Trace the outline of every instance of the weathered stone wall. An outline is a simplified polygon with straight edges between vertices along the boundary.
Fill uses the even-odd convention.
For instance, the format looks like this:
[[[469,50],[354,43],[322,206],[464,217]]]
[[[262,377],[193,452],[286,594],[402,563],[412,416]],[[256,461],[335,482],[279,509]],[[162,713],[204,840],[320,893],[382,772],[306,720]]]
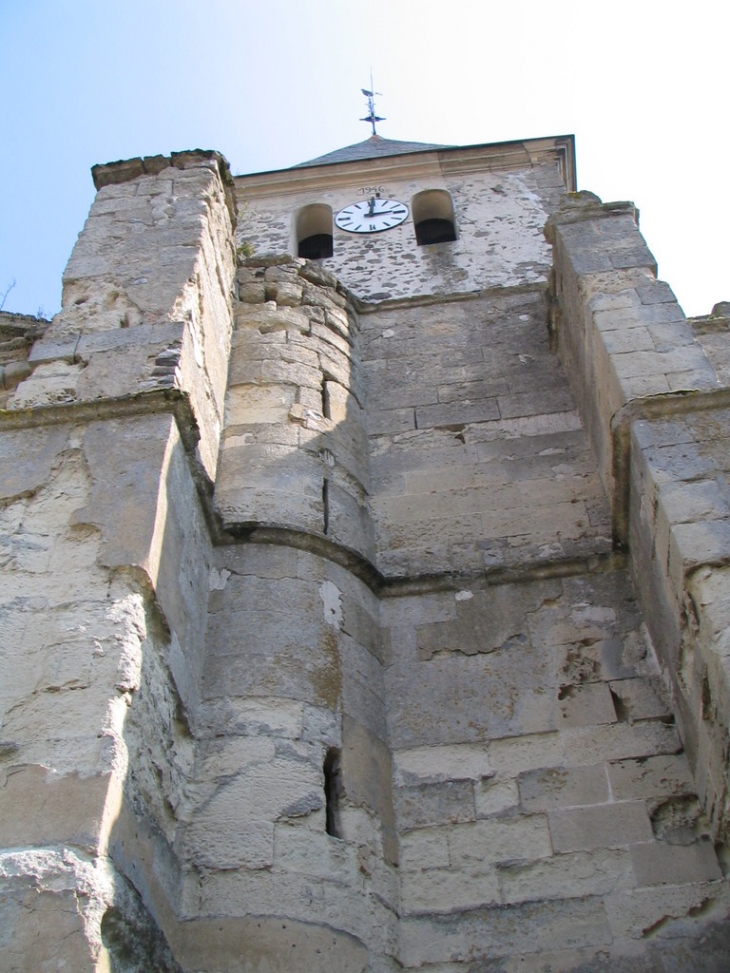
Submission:
[[[128,897],[125,878],[113,868],[116,822],[125,802],[162,826],[169,823],[176,782],[187,759],[185,734],[174,730],[185,709],[183,692],[191,695],[190,674],[199,658],[204,605],[187,594],[201,570],[206,577],[209,546],[195,490],[173,418],[163,415],[60,425],[3,433],[4,470],[10,470],[22,438],[23,448],[34,447],[36,466],[4,475],[4,498],[3,709],[2,868],[8,879],[9,916],[3,969],[13,970],[12,954],[26,952],[25,937],[36,940],[27,962],[75,961],[75,969],[97,969],[101,946],[99,923],[109,907]],[[29,910],[46,900],[47,920],[39,932]],[[65,944],[65,928],[85,947]],[[12,921],[17,902],[17,929]]]
[[[727,425],[728,394],[723,367],[728,352],[716,328],[699,327],[700,342],[667,285],[655,279],[655,264],[639,233],[629,204],[602,204],[593,197],[575,198],[549,224],[549,237],[555,242],[556,327],[559,346],[598,453],[602,475],[612,498],[615,540],[628,548],[639,595],[673,700],[684,740],[714,838],[726,838],[728,825],[728,705],[730,676],[724,646],[726,605],[730,596],[723,568],[728,558]]]
[[[168,388],[185,390],[199,428],[198,455],[208,476],[214,477],[222,422],[231,328],[231,297],[235,264],[228,165],[215,153],[178,153],[167,159],[162,157],[95,169],[95,181],[100,190],[64,273],[62,309],[30,354],[33,372],[12,400],[16,408],[126,396]]]
[[[0,407],[4,408],[8,398],[14,391],[18,383],[28,376],[31,370],[27,360],[30,349],[34,341],[42,334],[48,322],[29,315],[12,314],[7,312],[0,312]]]
[[[238,239],[258,253],[296,253],[295,216],[305,206],[324,203],[336,213],[345,206],[378,193],[384,198],[397,199],[410,207],[413,196],[428,189],[447,190],[453,201],[457,241],[439,245],[417,246],[412,215],[402,224],[385,233],[368,235],[349,233],[334,227],[334,252],[326,266],[365,304],[429,294],[436,295],[477,292],[487,288],[545,282],[550,268],[550,252],[541,229],[566,185],[553,160],[537,158],[532,165],[524,153],[512,167],[498,159],[493,173],[480,167],[475,175],[473,160],[429,152],[416,157],[393,157],[352,164],[330,165],[313,170],[292,170],[286,184],[255,177],[236,181],[240,215]]]
[[[359,347],[359,326],[354,308],[334,276],[316,264],[297,259],[260,261],[252,257],[238,273],[241,301],[237,306],[226,403],[226,420],[215,499],[226,529],[235,531],[247,524],[282,527],[319,535],[372,559],[373,533],[367,507],[370,485],[365,417],[365,393]]]
[[[610,551],[610,519],[600,479],[564,373],[548,347],[547,313],[544,290],[526,286],[451,304],[411,305],[362,315],[363,351],[369,398],[368,419],[378,566],[387,576],[504,569],[528,562],[581,557]]]
[[[727,392],[717,381],[728,357],[717,328],[698,325],[706,356],[638,235],[633,208],[574,196],[558,211],[562,179],[552,159],[464,152],[415,158],[241,179],[245,240],[260,251],[235,265],[229,176],[219,155],[196,152],[98,167],[98,197],[65,274],[64,309],[32,346],[6,348],[16,364],[0,429],[0,506],[3,584],[0,590],[0,970],[161,971],[172,973],[331,973],[582,971],[719,973],[727,967],[727,860],[728,593]],[[378,178],[392,197],[445,186],[456,201],[458,242],[417,249],[409,223],[377,240],[343,236],[326,266],[291,258],[291,214],[326,191],[334,210]],[[545,292],[550,249],[537,231],[549,213],[555,287]]]
[[[648,966],[652,950],[671,952],[674,946],[648,941],[647,932],[664,924],[667,934],[678,935],[671,919],[683,920],[682,935],[690,933],[687,917],[702,904],[705,920],[723,917],[730,901],[658,673],[626,573],[615,570],[530,583],[467,587],[428,596],[387,599],[383,615],[392,655],[386,681],[395,773],[395,803],[401,853],[401,960],[405,966],[437,971],[467,969],[473,956],[489,957],[493,970],[538,969],[548,963],[562,969],[601,969],[599,956],[610,956],[612,970],[626,953]]]
[[[199,495],[217,452],[215,385],[217,348],[220,409],[225,385],[226,344],[231,326],[229,285],[233,266],[232,225],[224,201],[225,185],[220,159],[203,153],[131,177],[102,189],[67,269],[63,309],[28,356],[32,372],[12,393],[0,432],[5,557],[2,614],[2,822],[3,932],[0,968],[11,971],[66,965],[76,970],[106,970],[132,955],[147,968],[176,969],[160,929],[178,905],[180,864],[173,853],[192,766],[190,731],[199,690],[212,544]],[[148,857],[134,831],[153,835]],[[136,285],[148,296],[133,301],[128,291]],[[176,368],[164,355],[173,350]]]
[[[252,545],[223,547],[218,551],[216,585],[211,597],[199,753],[200,804],[188,830],[188,857],[204,874],[198,898],[200,913],[229,917],[233,927],[252,912],[270,927],[269,948],[278,959],[271,969],[289,969],[293,946],[298,954],[307,936],[320,940],[321,958],[310,957],[307,969],[385,969],[386,958],[394,954],[397,905],[397,848],[391,796],[391,767],[376,597],[345,569],[312,554],[286,546]],[[335,835],[328,834],[323,769],[328,751],[341,753],[341,774]],[[260,958],[251,941],[251,952],[237,969],[256,969]]]

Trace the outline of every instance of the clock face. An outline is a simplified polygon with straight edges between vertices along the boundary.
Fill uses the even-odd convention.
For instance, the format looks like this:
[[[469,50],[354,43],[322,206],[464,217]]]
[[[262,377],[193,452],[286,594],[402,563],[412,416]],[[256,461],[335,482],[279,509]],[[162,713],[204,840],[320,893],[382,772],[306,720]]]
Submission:
[[[349,232],[366,234],[378,232],[396,227],[408,218],[408,206],[396,200],[373,197],[369,199],[353,203],[340,210],[335,219],[336,225],[341,229]]]

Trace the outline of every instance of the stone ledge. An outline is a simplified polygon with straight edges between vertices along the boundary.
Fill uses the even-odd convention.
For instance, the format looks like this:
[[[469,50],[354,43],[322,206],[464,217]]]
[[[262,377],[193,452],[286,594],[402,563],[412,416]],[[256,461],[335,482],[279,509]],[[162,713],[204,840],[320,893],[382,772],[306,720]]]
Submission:
[[[170,156],[158,155],[147,157],[139,157],[102,164],[97,164],[91,167],[92,180],[97,191],[106,186],[119,184],[131,181],[143,175],[153,176],[170,167],[181,169],[208,168],[216,170],[225,188],[225,198],[233,226],[235,227],[237,211],[234,192],[234,184],[229,164],[223,154],[215,150],[194,149],[178,152],[171,152]]]
[[[585,190],[567,193],[562,197],[560,209],[549,217],[544,230],[545,236],[549,243],[555,244],[555,226],[564,225],[583,221],[629,214],[638,228],[639,218],[639,211],[632,201],[618,201],[603,203],[597,195]]]
[[[507,584],[526,583],[548,579],[605,573],[625,568],[624,554],[612,552],[597,553],[589,557],[533,562],[523,567],[498,568],[491,571],[445,572],[400,577],[384,575],[363,555],[322,535],[281,524],[265,524],[257,522],[229,523],[223,525],[216,543],[224,545],[248,543],[290,547],[307,551],[346,568],[375,593],[383,597],[402,597],[446,591],[458,591],[467,586],[480,589]]]
[[[198,149],[174,153],[169,156],[159,155],[148,157],[139,157],[102,164],[96,164],[91,168],[92,178],[97,191],[105,186],[128,182],[142,175],[155,175],[166,168],[173,167],[183,169],[210,166],[210,162],[214,161],[224,182],[231,183],[230,168],[224,156],[215,150],[202,150]]]

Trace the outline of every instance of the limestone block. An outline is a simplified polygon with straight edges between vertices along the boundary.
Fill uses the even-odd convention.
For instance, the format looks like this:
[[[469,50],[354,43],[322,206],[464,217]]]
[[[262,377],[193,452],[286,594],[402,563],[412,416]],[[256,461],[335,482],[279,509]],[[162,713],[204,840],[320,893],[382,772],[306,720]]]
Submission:
[[[536,415],[540,416],[548,413],[572,411],[575,407],[574,401],[569,389],[564,387],[554,390],[543,390],[508,396],[500,396],[498,400],[500,417],[505,419]]]
[[[719,655],[724,655],[723,635],[730,624],[730,573],[726,568],[714,567],[695,572],[690,581],[689,589],[700,608],[700,619],[701,629],[708,642],[714,642]]]
[[[406,873],[401,884],[401,907],[404,915],[450,913],[461,910],[493,905],[501,901],[499,882],[496,870],[487,868],[450,870],[434,868],[418,873]]]
[[[301,265],[299,260],[295,261],[293,260],[289,262],[266,267],[263,273],[264,278],[266,282],[291,282],[297,279]]]
[[[3,935],[0,939],[0,968],[19,973],[41,970],[70,969],[94,973],[111,968],[107,948],[111,949],[114,961],[118,958],[113,937],[108,935],[117,918],[135,928],[136,942],[131,951],[143,967],[159,969],[161,973],[179,973],[160,931],[129,885],[107,860],[94,861],[68,848],[19,849],[0,854],[0,912],[3,918]]]
[[[115,235],[113,224],[103,221],[100,225],[91,217],[82,233],[85,247],[96,246],[96,252],[80,260],[73,256],[68,266],[79,270],[79,280],[68,278],[64,284],[62,298],[63,309],[54,319],[52,326],[39,344],[39,359],[50,358],[55,348],[63,354],[61,342],[77,342],[81,333],[114,333],[121,329],[138,326],[142,323],[144,305],[140,307],[140,290],[148,290],[138,284],[133,284],[133,296],[127,294],[109,264],[101,255],[110,235]],[[100,271],[87,280],[84,271]],[[110,274],[111,279],[104,279],[104,270]]]
[[[390,433],[397,433],[415,429],[415,414],[413,408],[403,409],[373,410],[368,413],[367,425],[370,435],[376,435]]]
[[[303,303],[328,308],[333,306],[337,308],[344,309],[347,305],[347,301],[344,295],[340,292],[338,288],[322,285],[317,288],[304,286],[304,292]]]
[[[278,306],[287,307],[298,307],[302,302],[302,298],[303,290],[302,285],[292,281],[281,281],[274,284],[266,284],[265,297],[267,301],[274,301]]]
[[[636,288],[636,292],[643,304],[667,303],[676,304],[676,298],[670,286],[665,282],[649,278],[645,284],[639,284]]]
[[[454,593],[450,591],[436,591],[411,595],[405,594],[401,597],[383,599],[380,604],[381,625],[386,630],[390,629],[404,647],[412,645],[415,654],[415,639],[413,630],[416,624],[455,618],[456,604]]]
[[[558,662],[561,679],[570,684],[590,682],[596,679],[606,680],[632,678],[642,675],[654,674],[654,661],[648,652],[645,638],[641,632],[629,632],[623,637],[615,636],[604,638],[599,637],[593,642],[591,635],[586,636],[586,644],[577,641],[559,649]]]
[[[525,817],[483,819],[470,824],[457,824],[452,827],[448,836],[450,861],[453,867],[467,866],[471,863],[503,862],[514,859],[533,859],[549,857],[552,852],[546,816],[538,814]]]
[[[562,765],[565,758],[560,734],[553,732],[493,740],[489,745],[488,751],[491,764],[499,777],[509,777],[531,770]]]
[[[441,652],[428,661],[406,656],[396,657],[396,663],[386,673],[390,703],[391,742],[398,749],[415,746],[469,744],[505,736],[551,730],[555,727],[554,700],[549,688],[554,678],[551,660],[527,641],[516,639],[486,657],[481,654],[467,656],[457,652]]]
[[[670,524],[693,522],[702,519],[722,519],[730,516],[730,509],[726,493],[715,479],[694,482],[668,483],[661,488],[661,512]]]
[[[397,409],[413,408],[415,406],[434,405],[441,401],[449,402],[448,396],[441,400],[440,391],[431,385],[416,385],[401,383],[390,389],[390,393],[387,400],[392,408]],[[375,369],[369,368],[367,374],[372,375]],[[492,397],[496,396],[501,389],[492,392]],[[459,398],[455,391],[453,398]],[[393,376],[393,380],[397,380],[397,376]],[[385,377],[382,383],[386,384]],[[378,401],[381,395],[378,394]]]
[[[345,930],[351,935],[362,942],[367,943],[373,965],[377,970],[378,964],[386,970],[394,964],[392,958],[397,952],[397,929],[394,910],[387,904],[385,899],[379,900],[379,891],[371,885],[372,894],[359,896],[354,907],[344,899],[340,890],[335,883],[326,883],[324,888],[325,898],[326,921],[328,925]]]
[[[224,780],[209,801],[197,811],[186,833],[186,840],[191,858],[200,865],[215,868],[230,868],[234,867],[269,868],[274,862],[274,823],[279,817],[299,814],[322,806],[323,793],[319,767],[300,760],[287,759],[281,755],[271,760],[261,760],[241,770],[232,781]]]
[[[335,633],[326,631],[321,623],[311,616],[300,617],[294,625],[286,612],[263,608],[255,608],[249,611],[232,612],[226,617],[211,619],[209,648],[204,671],[202,693],[205,699],[242,696],[267,696],[276,695],[334,709],[339,703],[342,681],[340,654]]]
[[[265,299],[265,286],[263,282],[252,281],[239,284],[238,294],[238,298],[242,303],[251,304],[257,304],[264,303]]]
[[[568,806],[604,804],[609,798],[608,781],[605,769],[602,765],[589,765],[591,766],[566,768],[556,767],[544,770],[529,771],[519,776],[519,790],[522,807],[529,812],[550,810],[556,808]]]
[[[359,593],[345,590],[342,603],[343,613],[343,631],[349,635],[362,646],[383,665],[385,659],[382,643],[381,630],[376,612],[378,607],[368,598],[359,598]]]
[[[227,737],[201,742],[197,748],[196,763],[196,776],[199,781],[220,781],[224,778],[229,778],[244,771],[252,765],[264,763],[273,759],[276,752],[275,741],[268,736]],[[261,710],[262,705],[259,700],[248,701],[257,704]]]
[[[442,746],[418,747],[394,751],[395,771],[395,780],[400,786],[427,783],[440,783],[457,780],[479,779],[493,776],[494,771],[489,761],[487,748],[480,745],[464,744]]]
[[[462,823],[475,820],[475,811],[474,790],[471,782],[463,781],[448,781],[440,784],[426,784],[418,786],[397,788],[395,792],[395,810],[399,831],[407,831],[414,828],[419,828],[446,823]]]
[[[244,463],[243,455],[236,461],[225,456],[219,479],[218,506],[225,522],[231,524],[259,521],[265,523],[286,524],[323,534],[324,520],[322,497],[322,477],[318,472],[319,461],[300,456],[295,459],[298,467],[309,465],[311,469],[305,470],[298,476],[291,471],[272,470],[271,478],[257,473],[254,469],[240,475],[230,468],[234,462]],[[296,492],[291,491],[296,486]]]
[[[60,361],[50,363],[39,364],[27,379],[19,384],[9,400],[10,407],[14,409],[24,409],[41,406],[70,403],[78,397],[77,389],[83,366]]]
[[[312,973],[330,973],[335,969],[344,973],[364,973],[367,963],[367,947],[353,936],[324,924],[319,925],[291,919],[272,918],[263,916],[241,918],[237,917],[228,919],[213,918],[200,919],[180,925],[175,940],[175,952],[186,957],[191,969],[204,969],[210,962],[210,957],[215,955],[218,966],[230,973],[272,973],[289,965],[295,951],[297,964]]]
[[[245,579],[250,576],[271,581],[297,577],[297,569],[299,561],[299,552],[289,547],[264,544],[251,543],[243,545],[228,545],[219,547],[214,551],[216,569],[220,574],[211,577],[210,610],[215,611],[227,603],[230,597],[234,603],[239,599],[236,585],[249,583]],[[222,605],[217,605],[213,600],[217,595]]]
[[[664,926],[668,937],[673,938],[671,919],[687,920],[693,914],[702,913],[701,924],[705,923],[713,913],[718,919],[723,918],[729,903],[730,896],[726,884],[720,881],[698,881],[691,884],[647,887],[616,891],[606,897],[606,905],[611,927],[617,939],[642,939],[650,932],[662,933]]]
[[[84,434],[83,447],[93,484],[90,498],[76,501],[73,521],[76,525],[89,524],[100,529],[103,542],[99,562],[118,568],[137,566],[144,569],[156,590],[169,624],[174,627],[183,658],[202,634],[205,622],[205,587],[208,551],[196,494],[173,420],[168,416],[151,417],[89,424]],[[116,449],[109,454],[109,435],[115,436]]]
[[[620,379],[630,379],[637,376],[646,377],[655,375],[660,376],[673,372],[697,371],[699,375],[705,375],[704,383],[698,387],[716,388],[717,383],[712,369],[700,347],[695,345],[663,352],[632,350],[627,352],[613,353],[611,357],[612,363]]]
[[[632,725],[622,723],[592,728],[580,727],[562,730],[560,735],[564,744],[567,763],[571,766],[576,766],[598,762],[602,760],[648,757],[660,754],[672,754],[680,752],[681,745],[675,728],[662,723],[648,722]]]
[[[493,815],[510,812],[518,806],[520,798],[516,780],[482,780],[475,783],[475,801],[477,818],[489,817]]]
[[[668,703],[648,680],[640,679],[627,679],[609,683],[611,692],[623,719],[631,721],[647,719],[666,718],[671,716],[671,710]]]
[[[348,312],[337,306],[325,308],[325,322],[328,328],[349,341],[358,328],[358,323],[354,316],[351,307]]]
[[[252,385],[238,385],[229,389],[226,402],[226,424],[230,426],[265,423],[283,423],[287,421],[289,410],[296,400],[296,390],[294,386],[270,383],[262,386]]]
[[[299,361],[287,361],[283,354],[279,360],[267,359],[261,362],[259,373],[261,383],[276,388],[287,385],[291,385],[304,389],[316,389],[321,395],[322,381],[322,375],[318,367],[311,367]]]
[[[686,572],[699,564],[706,563],[719,562],[730,556],[730,521],[721,520],[679,524],[672,526],[669,555],[669,573],[677,592],[682,591],[684,584],[683,579]]]
[[[345,791],[349,803],[368,807],[378,815],[382,831],[385,860],[392,863],[397,861],[397,849],[392,791],[392,758],[389,749],[382,740],[346,713],[343,717],[342,772]],[[345,833],[345,837],[353,841],[357,836]]]
[[[554,848],[558,852],[574,851],[627,845],[633,842],[648,841],[654,836],[645,803],[637,801],[630,801],[579,808],[557,809],[549,813],[550,831]]]
[[[256,901],[258,915],[284,915],[292,919],[312,922],[327,921],[327,916],[323,880],[314,881],[303,872],[292,872],[282,873],[264,870],[237,869],[222,871],[211,871],[202,883],[196,878],[191,891],[194,898],[194,905],[191,913],[206,917],[221,917],[238,918],[248,902]]]
[[[48,482],[52,468],[59,453],[65,445],[68,433],[64,427],[52,426],[29,430],[15,431],[4,431],[0,437],[0,496],[5,500],[32,493]]]
[[[326,502],[327,518],[326,533],[348,548],[361,551],[370,556],[374,553],[373,547],[372,526],[369,511],[358,496],[353,496],[351,492],[339,486],[331,477],[327,479],[328,489]]]
[[[660,842],[642,843],[630,846],[630,852],[638,886],[679,885],[720,880],[722,875],[713,846],[709,841],[701,840],[690,845],[671,845],[671,854],[667,854],[667,846]]]
[[[586,303],[593,313],[592,318],[595,324],[602,330],[611,330],[611,321],[615,322],[614,327],[620,327],[622,319],[626,324],[641,320],[640,314],[637,309],[640,302],[637,292],[637,288],[629,287],[624,289],[607,291],[599,290],[591,295]],[[602,313],[617,310],[626,312],[629,309],[634,309],[633,313],[625,313],[621,315],[611,316]],[[653,279],[647,275],[644,281]]]
[[[456,424],[475,423],[499,419],[501,414],[500,407],[496,398],[478,400],[468,404],[461,402],[418,406],[415,411],[416,428],[422,429],[443,427]]]
[[[658,351],[648,327],[637,326],[630,328],[603,331],[602,338],[605,348],[609,355],[618,355],[628,353]]]
[[[497,590],[478,592],[455,603],[456,617],[454,621],[442,622],[421,626],[417,629],[418,657],[426,661],[439,652],[461,652],[467,655],[491,652],[526,642],[528,636],[527,617],[542,605],[543,601],[557,593],[557,587],[546,584],[531,586],[506,586]]]
[[[418,829],[402,835],[400,839],[400,868],[405,871],[419,871],[423,869],[438,868],[447,868],[450,864],[448,838],[450,827],[437,827],[439,828]]]
[[[604,908],[598,897],[546,903],[535,902],[504,906],[500,908],[471,910],[450,916],[409,918],[402,923],[401,960],[406,967],[450,961],[473,962],[478,958],[510,955],[523,952],[539,956],[554,950],[606,945],[610,944],[611,936]]]
[[[353,379],[357,374],[358,378],[354,383],[359,387],[361,382],[360,373],[360,361],[352,338],[342,336],[337,329],[332,328],[315,320],[311,320],[311,335],[314,340],[311,345],[321,351],[325,350],[329,346],[336,352],[344,356],[349,361]]]
[[[619,889],[631,889],[634,881],[631,859],[626,849],[600,850],[589,853],[560,854],[528,864],[497,865],[504,903],[551,900],[596,895],[605,895]]]
[[[560,726],[579,726],[612,723],[616,722],[617,717],[608,684],[597,682],[582,685],[577,687],[573,686],[562,687],[559,694],[560,704]]]
[[[103,530],[106,544],[106,563],[111,566],[132,564],[147,565],[158,512],[159,487],[169,436],[175,434],[169,416],[161,416],[132,420],[90,424],[84,436],[84,450],[95,488],[90,504],[76,513],[76,523],[92,523]],[[107,446],[111,436],[117,448],[111,455]],[[108,490],[109,481],[116,485],[113,493]]]
[[[16,847],[67,844],[92,855],[104,852],[109,829],[118,808],[120,784],[110,773],[85,776],[78,773],[58,774],[40,766],[16,765],[9,769],[0,792],[0,847]]]
[[[634,760],[626,760],[613,762],[608,765],[608,773],[612,792],[616,800],[649,799],[670,796],[678,796],[693,793],[693,783],[686,756],[682,754],[675,755],[663,755]]]
[[[315,880],[334,881],[348,885],[358,873],[357,847],[322,832],[318,834],[280,822],[275,828],[275,858],[276,866],[289,872],[305,874]]]
[[[387,739],[386,705],[381,666],[375,655],[368,651],[354,639],[343,632],[340,637],[340,650],[342,674],[342,703],[344,711],[371,734],[383,741]],[[336,612],[342,612],[341,602],[339,600],[334,607]]]
[[[34,888],[28,882],[29,888],[0,897],[0,913],[3,917],[4,934],[0,946],[0,965],[10,973],[28,973],[32,970],[43,970],[68,966],[79,973],[96,973],[100,949],[96,944],[88,941],[82,914],[75,890],[68,888],[59,890]]]
[[[691,345],[695,340],[691,330],[685,322],[679,321],[672,321],[664,323],[649,324],[648,329],[656,350],[660,352],[666,352],[673,348]]]

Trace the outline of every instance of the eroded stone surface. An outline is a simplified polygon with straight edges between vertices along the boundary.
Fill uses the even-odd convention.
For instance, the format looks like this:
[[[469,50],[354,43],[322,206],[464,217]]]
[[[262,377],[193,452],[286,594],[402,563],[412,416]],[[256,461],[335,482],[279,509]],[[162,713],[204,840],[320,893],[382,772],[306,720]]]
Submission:
[[[410,199],[419,188],[448,188],[456,206],[458,241],[416,248],[411,221],[380,237],[335,235],[335,257],[313,263],[290,255],[296,208],[319,199],[336,208],[356,192],[365,173],[349,167],[251,177],[240,233],[247,254],[234,277],[230,185],[219,155],[195,152],[99,167],[97,201],[67,270],[63,312],[3,376],[9,408],[0,423],[0,969],[19,972],[65,968],[96,973],[282,973],[290,971],[477,973],[722,971],[727,964],[726,886],[728,673],[728,519],[726,427],[718,328],[702,327],[708,360],[637,232],[634,207],[572,193],[547,230],[554,249],[554,291],[545,293],[551,250],[540,229],[564,190],[555,143],[542,139],[489,152],[433,153],[380,168],[385,192]]]

